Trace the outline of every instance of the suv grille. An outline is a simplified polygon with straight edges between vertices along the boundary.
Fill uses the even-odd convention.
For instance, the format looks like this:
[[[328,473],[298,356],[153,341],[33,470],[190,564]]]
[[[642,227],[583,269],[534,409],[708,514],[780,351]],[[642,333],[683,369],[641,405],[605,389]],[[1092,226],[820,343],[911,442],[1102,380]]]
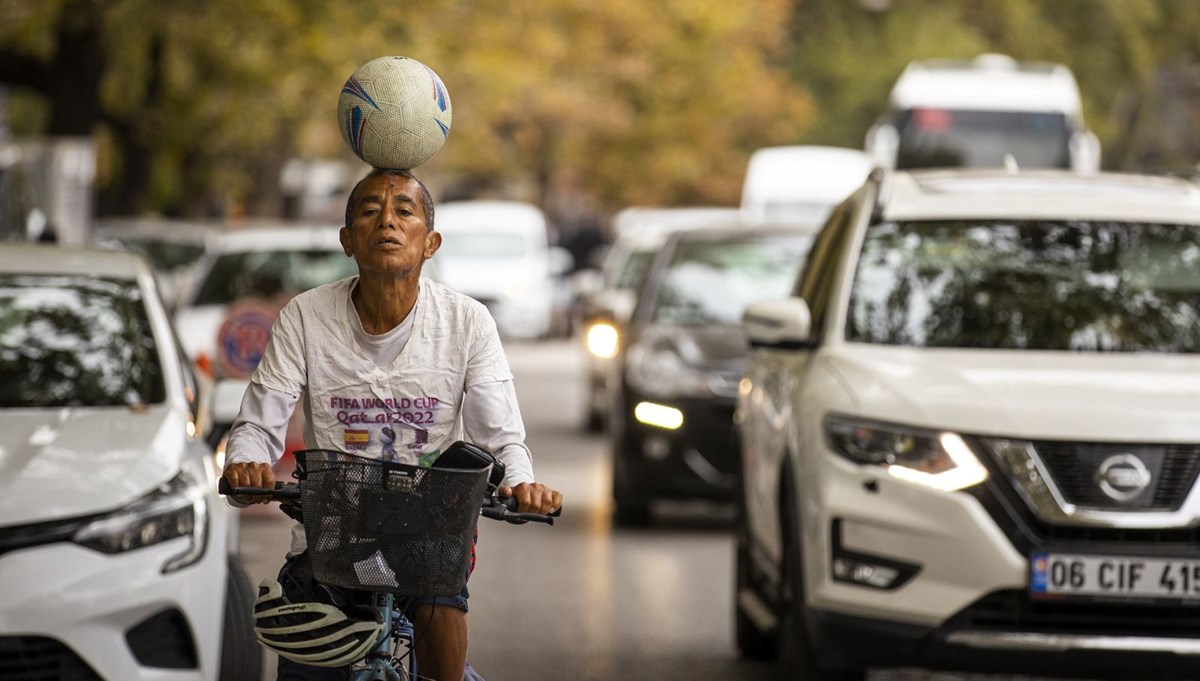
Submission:
[[[1200,638],[1200,611],[1190,607],[1176,607],[1131,603],[1081,603],[1031,600],[1026,592],[1021,590],[1001,590],[987,595],[957,614],[948,624],[947,628],[998,632],[1017,631],[1049,634]]]
[[[1032,444],[1047,468],[1054,483],[1067,502],[1083,507],[1104,510],[1178,510],[1192,487],[1200,470],[1200,445],[1135,446],[1106,444],[1101,445],[1066,442],[1037,441]],[[1134,452],[1152,474],[1150,489],[1129,502],[1116,501],[1104,493],[1096,481],[1098,469],[1111,457]]]

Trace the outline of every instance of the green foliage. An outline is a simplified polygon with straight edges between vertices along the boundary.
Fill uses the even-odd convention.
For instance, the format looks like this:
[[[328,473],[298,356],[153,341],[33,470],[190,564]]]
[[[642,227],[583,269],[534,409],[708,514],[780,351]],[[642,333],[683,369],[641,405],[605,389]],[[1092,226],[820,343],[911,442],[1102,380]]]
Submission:
[[[555,208],[581,199],[603,213],[630,204],[735,203],[749,152],[763,146],[804,142],[859,147],[897,75],[912,58],[971,57],[989,51],[1070,65],[1080,80],[1089,122],[1103,140],[1106,166],[1132,168],[1152,157],[1163,164],[1192,163],[1199,150],[1159,123],[1172,92],[1163,86],[1164,73],[1190,79],[1200,45],[1200,3],[1165,0],[816,0],[731,3],[724,0],[613,0],[596,4],[563,0],[444,0],[382,5],[364,0],[210,0],[202,3],[149,0],[0,0],[0,82],[12,85],[8,114],[16,132],[54,134],[55,111],[88,105],[49,85],[70,81],[58,46],[65,35],[85,39],[98,27],[104,60],[94,125],[101,143],[100,202],[109,211],[200,213],[219,203],[243,204],[253,212],[279,212],[278,171],[289,157],[352,159],[333,120],[337,91],[356,66],[383,54],[406,54],[433,66],[449,87],[456,115],[447,147],[421,171],[450,194],[517,194]]]

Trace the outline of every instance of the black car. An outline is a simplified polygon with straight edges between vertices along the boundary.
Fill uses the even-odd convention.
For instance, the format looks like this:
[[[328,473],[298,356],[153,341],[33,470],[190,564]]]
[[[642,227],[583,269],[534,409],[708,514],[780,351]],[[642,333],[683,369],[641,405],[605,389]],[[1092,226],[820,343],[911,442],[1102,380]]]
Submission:
[[[731,225],[674,232],[658,252],[643,282],[619,355],[619,383],[613,394],[611,429],[613,449],[613,491],[617,524],[638,526],[649,522],[652,502],[659,498],[733,500],[740,451],[732,422],[739,383],[749,350],[740,325],[743,308],[754,300],[785,294],[792,287],[808,251],[815,228],[795,225],[766,227]]]

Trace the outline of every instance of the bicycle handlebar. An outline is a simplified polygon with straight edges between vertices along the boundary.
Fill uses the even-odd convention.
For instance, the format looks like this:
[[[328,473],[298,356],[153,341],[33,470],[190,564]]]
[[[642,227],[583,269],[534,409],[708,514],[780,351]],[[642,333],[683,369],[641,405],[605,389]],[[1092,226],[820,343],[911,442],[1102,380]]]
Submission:
[[[518,502],[514,497],[499,497],[493,495],[483,498],[480,512],[482,516],[495,520],[500,520],[515,524],[523,524],[529,522],[540,522],[553,525],[555,517],[561,516],[561,508],[547,515],[517,512]],[[300,502],[300,484],[276,481],[273,489],[257,487],[233,487],[225,477],[218,480],[218,493],[227,496],[268,496],[271,501],[288,502]]]

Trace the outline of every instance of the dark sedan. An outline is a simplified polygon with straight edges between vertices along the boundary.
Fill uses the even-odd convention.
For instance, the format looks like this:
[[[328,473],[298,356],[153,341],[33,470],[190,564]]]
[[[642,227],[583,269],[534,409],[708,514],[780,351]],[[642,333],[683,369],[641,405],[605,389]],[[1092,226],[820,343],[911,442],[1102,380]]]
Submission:
[[[732,418],[740,380],[749,350],[740,327],[742,311],[752,301],[788,293],[804,261],[816,228],[805,226],[750,227],[733,225],[676,232],[661,247],[644,281],[619,354],[619,383],[612,406],[613,486],[616,522],[625,526],[649,523],[652,502],[659,498],[733,500],[739,456]]]

